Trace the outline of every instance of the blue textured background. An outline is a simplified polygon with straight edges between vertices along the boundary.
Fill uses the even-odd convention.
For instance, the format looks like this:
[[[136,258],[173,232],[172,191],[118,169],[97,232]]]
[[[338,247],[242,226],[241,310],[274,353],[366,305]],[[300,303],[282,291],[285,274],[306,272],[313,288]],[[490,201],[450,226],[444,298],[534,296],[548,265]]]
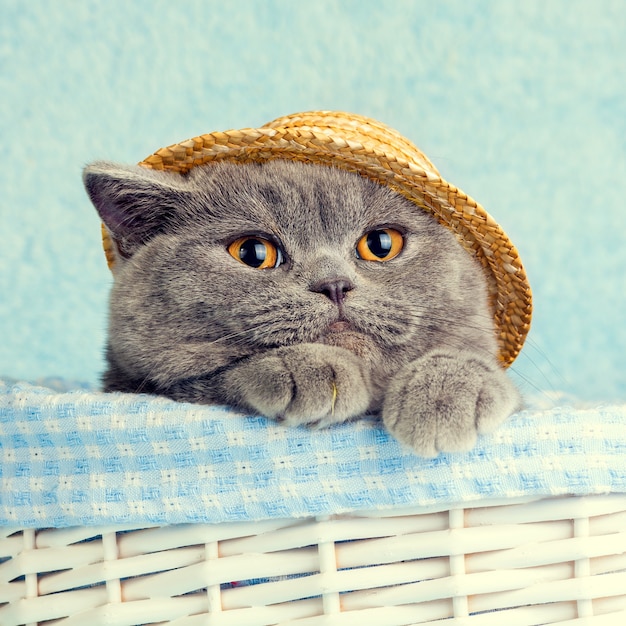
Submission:
[[[513,368],[525,391],[560,389],[591,401],[626,399],[626,323],[626,4],[618,0],[592,3],[587,0],[466,1],[298,1],[84,1],[0,0],[0,375],[29,379],[52,375],[95,382],[102,368],[109,275],[100,250],[99,222],[82,189],[79,172],[86,162],[99,158],[135,163],[160,147],[212,130],[260,125],[283,114],[319,108],[345,110],[372,116],[398,129],[426,152],[447,179],[474,197],[497,218],[519,249],[534,288],[536,311],[530,341]]]

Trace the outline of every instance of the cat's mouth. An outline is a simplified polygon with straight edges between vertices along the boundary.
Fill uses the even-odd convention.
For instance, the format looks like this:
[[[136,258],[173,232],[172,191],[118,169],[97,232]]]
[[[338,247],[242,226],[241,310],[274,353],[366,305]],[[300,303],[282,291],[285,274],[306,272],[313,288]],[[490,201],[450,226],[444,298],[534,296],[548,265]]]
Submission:
[[[350,350],[358,356],[364,358],[370,354],[373,347],[371,340],[364,334],[356,330],[352,324],[345,320],[339,320],[330,324],[325,332],[320,337],[318,341],[324,344],[344,348]]]
[[[328,328],[328,332],[346,332],[354,330],[352,325],[347,321],[343,320],[339,320],[330,324]]]

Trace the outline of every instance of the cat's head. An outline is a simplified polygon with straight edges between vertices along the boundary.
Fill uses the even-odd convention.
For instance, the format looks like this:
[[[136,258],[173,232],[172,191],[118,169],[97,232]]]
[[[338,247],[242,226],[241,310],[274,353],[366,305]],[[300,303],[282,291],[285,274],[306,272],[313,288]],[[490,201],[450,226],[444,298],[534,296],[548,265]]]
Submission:
[[[320,342],[346,347],[366,360],[374,382],[382,388],[400,365],[439,345],[498,353],[482,269],[447,229],[400,195],[361,176],[330,167],[284,161],[273,161],[262,164],[215,163],[196,167],[184,175],[97,162],[85,169],[85,186],[111,236],[117,258],[110,310],[109,359],[116,376],[146,383],[144,388],[160,391],[175,381],[209,374],[237,360],[276,347],[297,343]]]

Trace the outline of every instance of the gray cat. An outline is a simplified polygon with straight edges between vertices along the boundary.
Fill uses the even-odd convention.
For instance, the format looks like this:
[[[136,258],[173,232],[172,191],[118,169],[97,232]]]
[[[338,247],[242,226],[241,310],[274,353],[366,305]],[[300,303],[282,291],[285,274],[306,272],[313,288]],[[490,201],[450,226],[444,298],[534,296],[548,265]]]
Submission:
[[[354,174],[330,167],[272,160],[263,164],[218,163],[195,167],[186,175],[99,162],[86,167],[83,180],[92,202],[112,235],[118,258],[111,298],[105,391],[148,392],[196,403],[224,404],[296,425],[324,426],[370,413],[380,414],[388,431],[424,457],[472,447],[478,434],[492,429],[519,407],[519,394],[498,363],[496,339],[482,270],[445,227],[394,191]]]

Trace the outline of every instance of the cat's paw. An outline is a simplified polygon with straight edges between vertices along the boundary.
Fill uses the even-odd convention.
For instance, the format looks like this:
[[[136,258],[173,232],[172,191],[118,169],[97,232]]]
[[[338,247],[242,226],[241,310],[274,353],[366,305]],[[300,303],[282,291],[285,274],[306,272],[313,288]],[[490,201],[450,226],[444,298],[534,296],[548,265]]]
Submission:
[[[386,427],[398,440],[410,446],[419,454],[426,457],[433,457],[442,452],[469,450],[475,444],[478,433],[490,432],[521,406],[519,392],[498,365],[473,355],[456,355],[441,351],[420,358],[399,371],[387,391],[383,407],[383,420]]]
[[[226,384],[236,395],[239,403],[265,416],[280,420],[290,425],[324,426],[363,414],[370,404],[369,382],[360,360],[355,354],[343,348],[317,344],[301,344],[276,349],[262,355],[248,359],[226,373]]]

